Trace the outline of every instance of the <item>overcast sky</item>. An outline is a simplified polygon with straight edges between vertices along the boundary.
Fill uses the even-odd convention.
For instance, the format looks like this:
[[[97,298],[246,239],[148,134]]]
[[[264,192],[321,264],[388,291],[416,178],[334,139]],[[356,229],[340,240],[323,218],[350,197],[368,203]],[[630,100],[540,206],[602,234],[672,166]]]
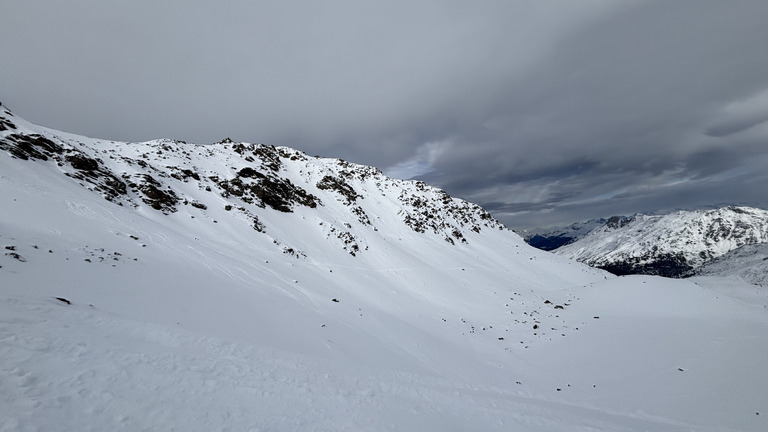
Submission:
[[[83,135],[126,141],[172,138],[207,144],[230,136],[233,140],[290,146],[309,153],[377,166],[394,177],[422,179],[456,196],[481,204],[511,228],[546,226],[605,216],[740,204],[768,207],[768,1],[713,0],[405,1],[114,0],[0,0],[0,101],[31,122]]]

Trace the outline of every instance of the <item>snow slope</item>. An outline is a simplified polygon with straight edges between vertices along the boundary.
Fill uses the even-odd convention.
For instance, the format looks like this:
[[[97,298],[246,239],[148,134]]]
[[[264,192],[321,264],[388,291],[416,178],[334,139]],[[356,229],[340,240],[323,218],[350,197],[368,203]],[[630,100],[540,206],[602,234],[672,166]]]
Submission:
[[[630,218],[613,218],[604,226],[591,232],[580,240],[557,249],[555,253],[590,265],[608,270],[616,274],[655,274],[672,277],[689,276],[697,268],[707,262],[743,245],[768,242],[768,211],[754,208],[732,206],[713,210],[683,211],[661,216],[636,215]]]
[[[729,276],[738,277],[749,283],[761,286],[768,286],[768,244],[762,242],[761,244],[745,245],[731,251],[705,264],[696,270],[696,275],[709,276]]]
[[[422,184],[386,178],[375,170],[331,159],[312,158],[290,149],[275,149],[224,143],[200,146],[165,140],[133,144],[90,139],[33,126],[6,111],[0,123],[13,125],[0,132],[0,273],[0,431],[35,430],[260,430],[509,430],[534,431],[655,430],[766,430],[768,426],[768,321],[767,302],[744,303],[736,294],[747,287],[735,284],[725,296],[716,287],[651,277],[616,278],[604,272],[530,247],[476,207]],[[12,134],[41,136],[30,139],[8,139]]]

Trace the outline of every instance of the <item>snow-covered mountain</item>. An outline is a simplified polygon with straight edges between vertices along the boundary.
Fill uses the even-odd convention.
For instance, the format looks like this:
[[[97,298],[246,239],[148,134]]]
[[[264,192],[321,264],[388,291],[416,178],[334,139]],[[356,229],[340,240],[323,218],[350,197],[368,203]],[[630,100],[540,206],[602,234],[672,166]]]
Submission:
[[[768,286],[768,243],[761,243],[759,244],[751,244],[742,246],[731,251],[704,264],[695,271],[695,275],[712,276],[736,276],[752,284],[762,286]]]
[[[522,233],[523,237],[528,244],[539,249],[550,251],[571,243],[585,236],[591,231],[604,225],[608,220],[604,218],[586,220],[585,221],[577,222],[565,226],[544,228],[539,228],[528,230]]]
[[[592,266],[608,270],[615,274],[652,274],[673,277],[689,276],[699,266],[732,250],[745,245],[768,242],[768,211],[754,208],[732,206],[712,210],[682,211],[661,216],[638,215],[626,218],[612,218],[602,227],[593,231],[582,239],[555,250],[556,254],[574,259]]]
[[[353,256],[366,253],[369,238],[380,229],[389,233],[408,228],[431,239],[438,238],[452,245],[466,243],[469,237],[484,230],[504,230],[503,226],[479,206],[450,197],[444,192],[417,181],[405,181],[388,178],[375,168],[349,163],[342,160],[313,157],[292,149],[258,144],[235,143],[228,139],[216,144],[202,146],[171,140],[160,140],[138,143],[91,140],[58,132],[15,131],[18,120],[12,120],[7,109],[2,123],[6,129],[0,148],[17,159],[45,162],[83,187],[118,205],[132,207],[143,212],[152,209],[166,216],[181,213],[211,223],[223,218],[228,224],[244,224],[261,234],[258,239],[269,238],[276,247],[304,256],[303,244],[315,245],[311,239],[292,239],[288,233],[281,232],[283,221],[294,219],[301,213],[313,214],[314,219],[313,234],[333,243]],[[394,213],[394,218],[381,218],[380,213]]]
[[[81,137],[30,124],[0,105],[0,397],[0,431],[35,430],[209,430],[278,431],[440,430],[451,431],[768,430],[768,295],[745,303],[736,295],[749,287],[735,284],[723,295],[718,285],[649,277],[621,277],[530,247],[482,209],[422,183],[388,178],[375,169],[334,159],[313,157],[289,148],[225,141],[205,146],[170,140],[127,143]]]

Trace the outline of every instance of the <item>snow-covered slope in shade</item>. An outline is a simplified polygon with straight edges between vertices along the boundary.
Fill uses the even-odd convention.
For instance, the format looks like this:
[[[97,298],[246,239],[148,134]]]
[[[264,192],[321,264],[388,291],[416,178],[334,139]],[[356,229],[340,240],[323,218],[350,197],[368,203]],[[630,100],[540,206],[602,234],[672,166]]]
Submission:
[[[501,227],[481,209],[419,183],[388,179],[373,169],[331,159],[313,158],[291,149],[233,143],[199,146],[167,140],[133,144],[90,139],[34,126],[4,111],[0,168],[0,430],[242,430],[247,431],[346,430],[547,431],[642,430],[767,430],[768,301],[746,304],[689,282],[647,277],[621,278],[527,246],[519,236]]]
[[[575,241],[585,236],[591,231],[604,225],[608,220],[601,218],[599,219],[591,219],[587,221],[576,222],[566,226],[543,228],[538,228],[526,231],[522,233],[523,237],[527,243],[539,249],[550,251]]]
[[[696,275],[709,276],[735,276],[739,277],[745,281],[757,285],[764,286],[768,286],[768,244],[762,243],[763,244],[745,245],[731,251],[705,264],[696,270]]]
[[[612,218],[602,227],[593,231],[582,239],[557,249],[555,253],[590,265],[608,270],[616,274],[653,274],[672,277],[688,276],[702,264],[744,245],[768,242],[768,211],[756,208],[731,206],[712,210],[683,211],[661,216],[638,215],[628,218]]]

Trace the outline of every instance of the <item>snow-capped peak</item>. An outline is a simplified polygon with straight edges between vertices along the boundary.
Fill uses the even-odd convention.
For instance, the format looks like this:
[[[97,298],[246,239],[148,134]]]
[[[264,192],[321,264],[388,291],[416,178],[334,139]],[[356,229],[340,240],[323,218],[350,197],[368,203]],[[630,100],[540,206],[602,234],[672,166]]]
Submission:
[[[670,276],[681,276],[690,275],[693,269],[742,245],[768,242],[768,211],[749,207],[730,206],[711,210],[681,211],[665,215],[636,215],[632,217],[609,219],[605,225],[591,232],[586,236],[575,242],[557,249],[554,253],[620,274],[643,273]]]

